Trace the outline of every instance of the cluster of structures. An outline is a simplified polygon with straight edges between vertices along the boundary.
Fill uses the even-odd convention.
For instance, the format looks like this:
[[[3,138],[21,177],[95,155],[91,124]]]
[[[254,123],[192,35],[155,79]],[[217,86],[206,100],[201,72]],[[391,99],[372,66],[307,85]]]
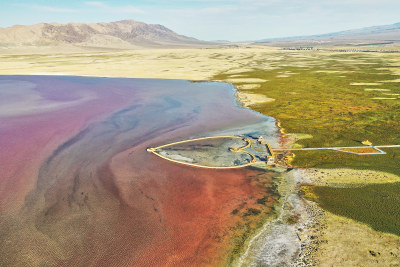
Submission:
[[[325,49],[310,47],[285,47],[281,49],[283,50],[300,51],[306,50],[311,51],[320,51],[339,52],[349,53],[358,52],[365,52],[389,53],[400,53],[400,50],[395,50],[375,49]]]
[[[400,145],[383,145],[375,146],[368,140],[361,142],[363,146],[345,147],[330,147],[308,148],[271,148],[270,144],[266,142],[262,136],[257,139],[249,137],[227,136],[218,136],[214,137],[207,137],[176,142],[164,145],[154,148],[149,148],[146,150],[162,158],[173,162],[196,167],[213,168],[239,168],[248,166],[258,162],[264,162],[268,165],[275,165],[277,159],[276,156],[281,154],[286,151],[305,151],[330,150],[357,155],[380,155],[387,154],[380,148],[400,148]],[[219,145],[221,147],[214,147]]]

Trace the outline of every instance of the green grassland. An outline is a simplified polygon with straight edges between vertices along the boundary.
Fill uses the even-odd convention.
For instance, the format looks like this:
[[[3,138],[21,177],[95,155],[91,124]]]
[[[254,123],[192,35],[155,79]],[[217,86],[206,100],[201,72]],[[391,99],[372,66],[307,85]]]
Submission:
[[[321,207],[334,213],[369,224],[375,230],[396,234],[400,236],[400,183],[371,185],[359,188],[336,188],[321,186],[310,188],[314,194],[318,196],[318,201]]]
[[[388,56],[364,53],[346,53],[326,54],[315,52],[294,52],[283,55],[278,60],[270,62],[270,68],[262,69],[253,69],[253,71],[240,73],[244,77],[267,79],[258,89],[242,90],[248,93],[261,94],[276,100],[272,102],[250,106],[253,109],[267,115],[277,118],[287,133],[296,133],[311,134],[313,138],[299,140],[297,143],[304,147],[353,146],[360,146],[360,141],[368,139],[377,145],[392,144],[400,144],[400,98],[395,94],[400,94],[400,82],[383,82],[400,78],[391,72],[391,68],[400,68],[392,64]],[[317,196],[316,200],[327,210],[369,224],[375,229],[400,235],[399,227],[400,187],[399,183],[380,185],[371,185],[355,188],[312,187],[312,189]],[[298,151],[291,165],[304,167],[368,169],[389,172],[400,176],[400,149],[385,149],[388,155],[366,156],[359,156],[331,151]],[[231,75],[222,73],[214,78],[227,81]],[[375,99],[377,98],[396,98],[394,99]],[[374,89],[385,89],[385,91],[379,91]]]

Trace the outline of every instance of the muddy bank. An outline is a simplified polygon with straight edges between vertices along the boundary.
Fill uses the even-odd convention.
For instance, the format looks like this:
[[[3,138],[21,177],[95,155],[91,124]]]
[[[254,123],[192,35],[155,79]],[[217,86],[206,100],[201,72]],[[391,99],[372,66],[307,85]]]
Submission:
[[[258,233],[250,242],[246,252],[242,256],[236,263],[237,266],[291,266],[295,265],[302,266],[309,266],[315,264],[314,252],[319,248],[319,241],[314,238],[325,227],[322,220],[323,212],[315,203],[305,200],[298,193],[300,187],[305,181],[302,171],[298,169],[288,171],[281,169],[282,173],[278,183],[278,189],[280,196],[279,202],[276,206],[276,218],[269,221],[262,227]]]

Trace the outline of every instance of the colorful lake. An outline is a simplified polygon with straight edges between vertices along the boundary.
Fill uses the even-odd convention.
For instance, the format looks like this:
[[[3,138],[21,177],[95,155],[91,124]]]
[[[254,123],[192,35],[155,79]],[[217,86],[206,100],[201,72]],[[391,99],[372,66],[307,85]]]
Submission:
[[[127,79],[57,76],[0,76],[0,241],[1,265],[114,266],[176,266],[215,265],[225,261],[232,249],[231,240],[236,234],[235,230],[247,217],[235,214],[257,206],[257,199],[267,199],[266,205],[273,206],[274,200],[264,183],[271,183],[271,174],[253,167],[228,170],[203,169],[173,163],[147,152],[146,148],[182,140],[207,136],[232,135],[264,136],[271,144],[278,144],[279,134],[274,119],[237,106],[232,85],[214,82],[193,82],[177,80]]]

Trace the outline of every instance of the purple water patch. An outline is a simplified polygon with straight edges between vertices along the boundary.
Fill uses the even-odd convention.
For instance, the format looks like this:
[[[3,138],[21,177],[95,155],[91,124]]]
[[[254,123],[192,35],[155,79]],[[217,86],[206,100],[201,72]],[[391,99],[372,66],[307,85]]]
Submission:
[[[30,265],[177,265],[198,264],[207,260],[217,263],[221,261],[230,233],[217,240],[210,236],[210,231],[222,234],[231,226],[232,211],[239,200],[252,199],[266,190],[251,183],[251,177],[262,175],[261,171],[247,169],[226,171],[202,170],[165,161],[147,152],[145,148],[197,137],[213,135],[262,135],[273,143],[278,141],[279,134],[273,119],[237,106],[232,85],[223,83],[211,82],[198,83],[176,80],[125,79],[43,76],[0,76],[0,168],[0,262],[5,264]],[[194,223],[193,218],[203,223]]]

